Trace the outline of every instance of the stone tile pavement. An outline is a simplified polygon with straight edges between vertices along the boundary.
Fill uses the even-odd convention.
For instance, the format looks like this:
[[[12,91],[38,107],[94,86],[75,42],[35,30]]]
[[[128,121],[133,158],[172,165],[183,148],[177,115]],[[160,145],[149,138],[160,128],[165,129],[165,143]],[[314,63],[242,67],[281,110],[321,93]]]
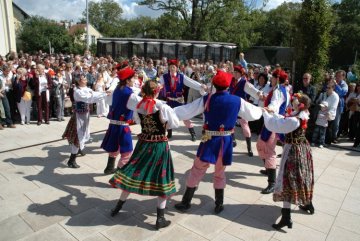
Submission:
[[[258,174],[263,162],[256,156],[255,143],[257,136],[253,136],[254,157],[247,157],[245,143],[241,135],[241,130],[237,128],[238,145],[234,151],[234,164],[227,169],[228,184],[225,193],[225,210],[219,215],[212,214],[214,206],[211,168],[195,194],[191,211],[185,214],[177,212],[173,207],[184,192],[186,172],[191,166],[199,142],[191,142],[186,128],[182,126],[174,132],[174,138],[170,142],[175,168],[178,193],[169,200],[166,217],[173,222],[170,227],[157,231],[153,228],[156,218],[156,199],[142,196],[131,195],[123,210],[114,218],[109,215],[110,210],[115,204],[121,191],[109,187],[107,182],[110,177],[102,173],[107,161],[107,155],[99,148],[108,123],[105,118],[91,117],[92,142],[86,145],[86,156],[77,158],[81,169],[70,169],[65,166],[69,155],[69,146],[61,137],[67,122],[53,122],[49,125],[18,125],[16,129],[6,129],[0,132],[0,240],[62,240],[187,240],[212,240],[216,241],[261,240],[360,240],[360,153],[350,150],[350,143],[340,143],[341,149],[333,147],[326,149],[313,148],[316,181],[314,197],[315,215],[305,215],[295,206],[292,215],[294,223],[293,229],[285,229],[282,233],[272,229],[271,224],[280,217],[281,204],[272,202],[272,195],[260,195],[260,190],[266,186],[266,177]],[[195,118],[196,131],[200,137],[200,120]],[[133,126],[134,142],[140,126]],[[278,147],[278,154],[282,150]]]

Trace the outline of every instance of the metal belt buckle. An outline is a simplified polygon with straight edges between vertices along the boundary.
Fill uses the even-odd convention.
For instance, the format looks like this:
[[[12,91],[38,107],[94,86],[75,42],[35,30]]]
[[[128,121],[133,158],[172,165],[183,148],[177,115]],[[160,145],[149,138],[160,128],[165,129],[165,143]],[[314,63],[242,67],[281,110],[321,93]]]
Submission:
[[[206,142],[209,140],[211,140],[212,136],[211,138],[211,135],[210,135],[206,133],[202,135],[201,142],[205,143]]]

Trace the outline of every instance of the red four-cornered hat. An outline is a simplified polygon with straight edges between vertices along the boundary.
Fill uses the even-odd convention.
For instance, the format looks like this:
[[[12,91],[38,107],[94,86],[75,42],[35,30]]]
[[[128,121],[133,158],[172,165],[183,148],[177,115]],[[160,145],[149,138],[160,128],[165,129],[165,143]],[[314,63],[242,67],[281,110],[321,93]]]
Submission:
[[[244,74],[246,72],[244,68],[240,65],[236,65],[238,66],[234,66],[234,71],[236,71],[242,74]]]
[[[129,68],[125,68],[119,71],[118,71],[117,75],[118,73],[118,79],[119,77],[120,81],[124,81],[134,76],[135,72],[132,68],[128,67]]]
[[[213,83],[214,84],[220,87],[229,87],[233,76],[229,73],[218,70],[216,75],[214,76],[212,81]]]
[[[173,65],[178,66],[178,60],[176,59],[172,59],[168,61],[168,65]]]

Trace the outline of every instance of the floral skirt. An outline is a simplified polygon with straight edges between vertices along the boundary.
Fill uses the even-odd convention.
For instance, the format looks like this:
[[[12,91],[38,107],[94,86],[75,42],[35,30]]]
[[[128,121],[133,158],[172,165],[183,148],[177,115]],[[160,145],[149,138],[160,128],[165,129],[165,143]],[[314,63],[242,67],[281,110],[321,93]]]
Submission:
[[[167,141],[163,142],[150,142],[139,140],[136,145],[135,149],[128,163],[121,168],[117,169],[113,177],[108,181],[113,187],[121,189],[131,193],[135,193],[143,195],[168,197],[175,193],[176,191],[174,179],[174,169],[171,155]]]
[[[299,144],[287,144],[284,146],[284,150],[277,179],[276,178],[275,190],[273,196],[273,201],[283,201],[291,203],[297,205],[304,204],[304,205],[308,204],[312,201],[314,184],[314,178],[313,163],[312,152],[310,147],[308,143],[303,143]]]
[[[77,114],[73,113],[70,119],[62,136],[62,138],[67,139],[69,144],[73,144],[77,147],[81,146],[79,144],[79,140],[77,132],[77,124],[76,115]]]

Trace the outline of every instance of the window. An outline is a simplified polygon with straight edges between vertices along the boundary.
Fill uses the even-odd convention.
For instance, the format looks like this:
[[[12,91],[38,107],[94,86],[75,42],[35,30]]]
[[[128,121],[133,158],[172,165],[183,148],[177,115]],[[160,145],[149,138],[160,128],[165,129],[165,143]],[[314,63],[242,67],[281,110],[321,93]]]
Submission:
[[[93,35],[91,35],[91,44],[95,44],[95,36]]]

